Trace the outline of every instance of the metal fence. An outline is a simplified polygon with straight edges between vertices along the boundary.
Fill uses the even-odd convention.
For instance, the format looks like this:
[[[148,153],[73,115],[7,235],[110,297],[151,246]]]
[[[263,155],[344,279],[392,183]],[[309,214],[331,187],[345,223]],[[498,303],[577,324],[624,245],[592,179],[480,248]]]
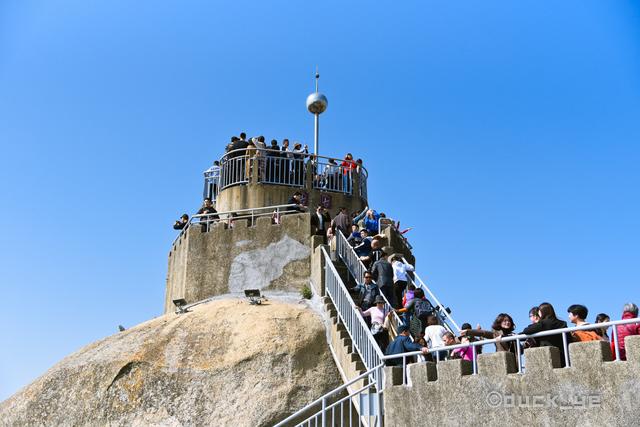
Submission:
[[[315,161],[314,170],[314,175],[313,188],[319,189],[332,192],[339,192],[347,194],[352,194],[353,186],[353,176],[351,168],[345,167],[334,162],[334,163],[320,159]]]
[[[518,372],[521,374],[526,367],[523,362],[523,354],[522,343],[529,339],[533,339],[555,335],[562,335],[563,343],[564,363],[566,367],[570,367],[571,363],[568,346],[570,342],[566,335],[576,331],[606,329],[613,326],[612,340],[615,350],[615,361],[620,361],[619,341],[617,327],[618,325],[639,324],[640,320],[639,318],[607,322],[544,331],[529,335],[522,334],[516,335],[504,336],[498,339],[485,339],[469,343],[459,344],[449,346],[430,348],[428,352],[435,356],[435,360],[440,361],[441,352],[449,353],[451,350],[472,347],[472,370],[473,374],[477,374],[477,347],[489,344],[494,344],[499,341],[502,343],[515,341],[516,345],[516,360],[518,368]],[[394,355],[383,356],[384,361],[401,358],[403,371],[403,384],[407,384],[406,368],[408,363],[411,363],[414,356],[418,356],[424,354],[418,351]]]
[[[218,183],[216,187],[217,192],[234,185],[245,184],[252,182],[257,182],[274,185],[282,185],[294,187],[304,187],[307,181],[308,171],[312,181],[312,188],[330,192],[337,192],[347,194],[353,194],[355,189],[359,191],[361,197],[367,198],[367,170],[363,167],[357,168],[358,180],[358,188],[354,188],[354,178],[357,170],[342,165],[338,159],[329,157],[312,155],[306,153],[257,148],[252,150],[240,149],[227,152],[220,160],[220,169]],[[218,194],[211,194],[210,178],[205,172],[205,193],[214,200]]]
[[[245,184],[249,182],[250,174],[250,167],[246,168],[249,162],[249,158],[242,156],[232,157],[224,158],[220,165],[220,180],[219,191],[230,186],[240,184]]]
[[[322,250],[325,262],[325,288],[328,295],[336,308],[339,322],[342,322],[351,338],[354,346],[361,358],[366,368],[370,370],[381,364],[382,360],[383,354],[375,340],[362,316],[356,308],[355,304],[342,280],[336,270],[326,249],[323,246]]]
[[[283,215],[301,213],[294,209],[296,204],[287,204],[283,205],[276,205],[258,208],[253,208],[219,212],[208,214],[193,215],[185,226],[174,240],[173,245],[184,235],[191,226],[200,226],[203,232],[208,232],[217,223],[222,223],[229,228],[233,228],[235,221],[240,220],[248,220],[248,225],[252,226],[258,217],[271,217],[274,223],[279,224]]]
[[[283,185],[295,187],[300,187],[304,186],[305,180],[305,162],[304,158],[286,157],[276,156],[270,154],[278,154],[267,151],[262,156],[251,159],[257,164],[258,170],[258,181],[266,184]]]
[[[383,374],[382,369],[384,365],[382,364],[351,380],[312,402],[290,416],[276,424],[274,427],[280,427],[293,425],[307,427],[347,426],[382,427],[382,404],[379,385],[372,380],[373,376],[381,377]],[[352,391],[348,390],[354,387],[359,380],[365,384]],[[296,420],[311,412],[311,416],[297,422]],[[374,386],[377,392],[371,393]]]
[[[208,170],[204,172],[204,182],[203,199],[209,198],[215,202],[218,192],[220,184],[220,166],[213,170]]]

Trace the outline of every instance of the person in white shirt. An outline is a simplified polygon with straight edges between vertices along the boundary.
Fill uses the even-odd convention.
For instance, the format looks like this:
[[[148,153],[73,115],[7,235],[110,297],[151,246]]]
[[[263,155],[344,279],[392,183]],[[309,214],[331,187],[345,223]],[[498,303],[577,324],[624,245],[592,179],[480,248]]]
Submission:
[[[439,324],[438,320],[436,316],[429,316],[427,320],[427,326],[425,330],[425,334],[424,339],[430,349],[435,349],[440,348],[445,346],[444,338],[443,337],[447,332],[446,328]],[[434,360],[444,360],[447,356],[447,350],[436,352],[439,354],[434,356]]]
[[[220,174],[220,168],[219,161],[214,161],[214,164],[208,169],[204,172],[206,185],[205,189],[204,198],[210,198],[213,200],[215,200],[218,191]]]
[[[394,290],[396,298],[396,301],[402,301],[403,296],[408,282],[408,272],[412,272],[415,270],[412,265],[404,262],[401,254],[396,254],[392,257],[393,261],[392,263],[393,271]]]

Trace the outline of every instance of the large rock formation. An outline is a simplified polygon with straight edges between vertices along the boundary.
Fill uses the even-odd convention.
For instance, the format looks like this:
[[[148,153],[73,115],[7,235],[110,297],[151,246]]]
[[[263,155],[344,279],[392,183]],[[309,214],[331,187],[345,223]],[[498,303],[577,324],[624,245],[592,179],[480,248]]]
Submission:
[[[170,314],[152,320],[92,344],[65,358],[32,384],[0,404],[0,425],[181,425],[254,426],[271,425],[340,384],[340,378],[326,343],[325,330],[318,315],[305,305],[271,301],[254,307],[239,298],[214,301],[195,307],[192,312],[180,315]]]

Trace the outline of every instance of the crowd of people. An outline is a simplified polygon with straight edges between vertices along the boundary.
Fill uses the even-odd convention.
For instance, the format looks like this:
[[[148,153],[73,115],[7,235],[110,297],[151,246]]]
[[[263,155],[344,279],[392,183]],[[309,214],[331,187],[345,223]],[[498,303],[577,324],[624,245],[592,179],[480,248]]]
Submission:
[[[457,344],[470,344],[476,340],[495,339],[495,350],[511,352],[515,355],[518,364],[517,354],[527,348],[542,346],[553,346],[559,349],[560,357],[560,366],[565,367],[565,343],[591,341],[604,341],[610,343],[612,355],[616,354],[615,341],[608,333],[608,327],[595,328],[590,330],[576,330],[566,334],[565,339],[561,333],[523,340],[519,349],[517,340],[502,340],[517,333],[515,324],[511,315],[504,313],[498,314],[490,329],[483,329],[479,324],[474,328],[468,323],[463,324],[457,336],[443,326],[432,305],[424,296],[421,289],[415,289],[403,307],[394,311],[399,314],[404,314],[397,329],[398,337],[385,348],[384,344],[389,341],[390,321],[393,312],[378,313],[376,319],[384,319],[380,327],[372,325],[371,331],[385,354],[390,355],[418,351],[422,351],[427,360],[437,361],[451,359],[473,360],[473,350],[471,345],[451,350],[437,350],[441,348]],[[530,324],[522,330],[519,334],[531,335],[541,332],[567,328],[567,322],[558,317],[552,304],[545,302],[531,308],[529,312]],[[625,337],[632,335],[640,335],[640,321],[636,324],[615,325],[620,359],[626,361]],[[579,326],[587,325],[588,310],[586,306],[579,304],[573,304],[567,308],[567,318],[572,325]],[[621,320],[638,318],[638,306],[632,302],[624,305]],[[600,312],[595,318],[595,324],[611,321],[610,315]],[[403,359],[391,359],[386,362],[390,365],[401,364]],[[477,345],[475,354],[480,354],[483,346]],[[382,333],[385,337],[377,337]]]
[[[290,143],[288,139],[283,139],[281,145],[273,138],[268,146],[264,136],[249,137],[243,132],[238,136],[232,136],[230,142],[226,147],[223,162],[233,162],[231,179],[236,180],[244,179],[250,181],[256,167],[259,182],[300,185],[304,182],[304,175],[307,168],[312,168],[313,172],[314,187],[350,193],[353,187],[353,174],[362,170],[363,159],[354,160],[352,153],[347,153],[342,160],[331,158],[320,164],[315,155],[309,153],[308,145],[297,142]],[[222,165],[216,160],[213,165],[205,171],[206,181],[204,197],[215,197],[220,186],[221,172]]]

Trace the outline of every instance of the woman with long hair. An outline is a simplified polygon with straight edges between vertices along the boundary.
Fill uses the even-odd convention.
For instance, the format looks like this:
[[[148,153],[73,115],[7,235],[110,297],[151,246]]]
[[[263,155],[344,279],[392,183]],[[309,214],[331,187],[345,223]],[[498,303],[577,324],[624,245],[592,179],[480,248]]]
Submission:
[[[567,323],[557,318],[554,308],[550,303],[544,302],[538,306],[539,317],[540,319],[537,323],[533,323],[524,329],[522,333],[527,335],[534,334],[539,332],[565,328],[567,327]],[[560,366],[565,367],[565,356],[562,333],[536,338],[539,346],[553,346],[558,348],[560,352]],[[567,332],[567,345],[571,340],[571,335]]]

